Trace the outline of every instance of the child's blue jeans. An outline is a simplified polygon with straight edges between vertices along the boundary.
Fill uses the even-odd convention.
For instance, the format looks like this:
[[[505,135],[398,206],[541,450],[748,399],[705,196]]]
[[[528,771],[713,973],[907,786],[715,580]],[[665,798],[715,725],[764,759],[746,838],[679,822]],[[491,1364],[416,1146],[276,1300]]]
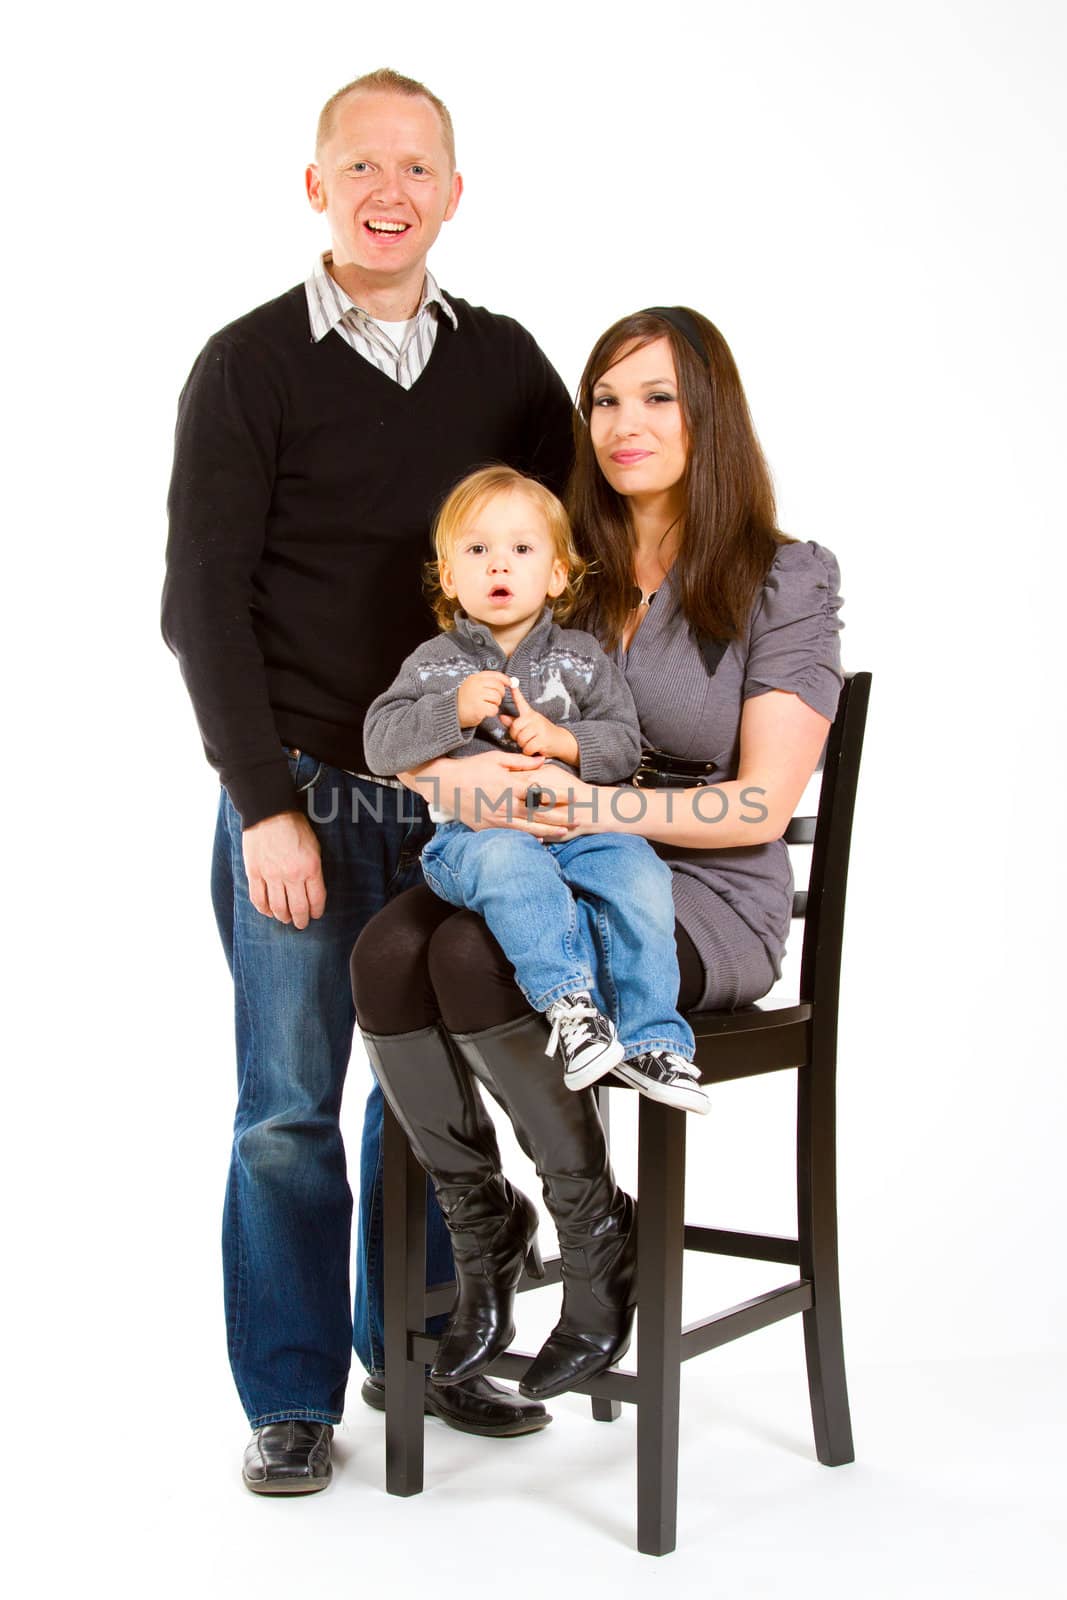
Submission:
[[[519,987],[532,1008],[543,1013],[554,1000],[577,990],[590,990],[600,1009],[613,1020],[628,1059],[650,1049],[669,1049],[692,1061],[694,1036],[677,1009],[679,982],[670,869],[642,837],[608,833],[585,835],[561,842],[543,843],[530,834],[508,829],[472,830],[457,821],[441,825],[422,853],[422,867],[427,883],[445,902],[481,914],[514,968]]]

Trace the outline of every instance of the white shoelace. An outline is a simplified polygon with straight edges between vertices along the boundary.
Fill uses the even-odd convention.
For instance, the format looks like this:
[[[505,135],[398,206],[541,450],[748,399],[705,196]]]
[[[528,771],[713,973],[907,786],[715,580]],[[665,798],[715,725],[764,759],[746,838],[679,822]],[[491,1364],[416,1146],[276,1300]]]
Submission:
[[[687,1077],[697,1082],[700,1082],[700,1073],[694,1065],[673,1052],[666,1051],[662,1053],[662,1058],[671,1071],[676,1075]]]
[[[580,1003],[564,1006],[560,1001],[555,1007],[552,1028],[545,1051],[547,1057],[555,1054],[561,1033],[568,1052],[572,1054],[583,1044],[595,1039],[595,1031],[588,1019],[597,1016],[596,1008],[590,1004]]]

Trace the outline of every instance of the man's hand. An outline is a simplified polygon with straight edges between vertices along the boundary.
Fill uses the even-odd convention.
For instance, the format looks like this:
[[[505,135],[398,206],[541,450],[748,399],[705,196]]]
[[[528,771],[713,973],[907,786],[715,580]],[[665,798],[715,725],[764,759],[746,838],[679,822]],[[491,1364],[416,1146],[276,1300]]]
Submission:
[[[508,730],[511,737],[525,755],[539,755],[558,758],[577,766],[580,760],[580,753],[577,741],[572,733],[531,708],[516,684],[511,690],[518,712],[515,718],[502,713],[500,720]]]
[[[511,680],[505,674],[495,671],[481,671],[470,675],[460,684],[457,697],[458,720],[461,728],[476,727],[485,719],[496,715],[504,697],[511,687]]]
[[[319,919],[325,910],[326,892],[321,866],[321,854],[318,840],[306,817],[297,812],[285,812],[266,819],[243,832],[243,852],[251,903],[259,913],[304,930],[311,918]]]

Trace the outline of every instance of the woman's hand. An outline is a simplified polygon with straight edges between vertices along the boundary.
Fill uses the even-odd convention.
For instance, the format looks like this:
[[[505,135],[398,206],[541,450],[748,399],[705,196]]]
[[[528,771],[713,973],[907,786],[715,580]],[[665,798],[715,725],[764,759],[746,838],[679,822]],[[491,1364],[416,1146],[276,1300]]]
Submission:
[[[516,683],[510,690],[519,712],[515,717],[501,713],[500,720],[525,755],[539,755],[561,759],[572,765],[579,765],[580,751],[575,736],[567,729],[558,725],[530,707]]]
[[[500,826],[531,833],[536,837],[556,841],[569,836],[569,829],[544,821],[535,803],[528,803],[527,791],[538,783],[544,757],[492,751],[465,758],[442,758],[398,775],[403,783],[421,796],[436,810],[446,811],[476,830]]]
[[[617,823],[613,824],[612,809],[613,796],[626,792],[610,787],[594,786],[555,767],[535,781],[544,798],[537,801],[537,814],[543,823],[563,830],[567,839],[590,833],[617,831]],[[624,801],[618,806],[624,817],[627,813]]]

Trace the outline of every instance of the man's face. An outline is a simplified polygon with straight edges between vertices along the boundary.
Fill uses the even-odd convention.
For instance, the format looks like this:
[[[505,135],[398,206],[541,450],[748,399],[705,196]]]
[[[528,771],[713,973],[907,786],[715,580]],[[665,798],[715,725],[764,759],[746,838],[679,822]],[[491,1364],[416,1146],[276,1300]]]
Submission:
[[[462,189],[460,174],[453,172],[437,110],[425,99],[379,91],[355,91],[337,107],[333,130],[317,161],[307,169],[307,188],[311,207],[325,214],[330,227],[334,265],[351,265],[384,283],[421,269],[443,223],[454,214]]]

